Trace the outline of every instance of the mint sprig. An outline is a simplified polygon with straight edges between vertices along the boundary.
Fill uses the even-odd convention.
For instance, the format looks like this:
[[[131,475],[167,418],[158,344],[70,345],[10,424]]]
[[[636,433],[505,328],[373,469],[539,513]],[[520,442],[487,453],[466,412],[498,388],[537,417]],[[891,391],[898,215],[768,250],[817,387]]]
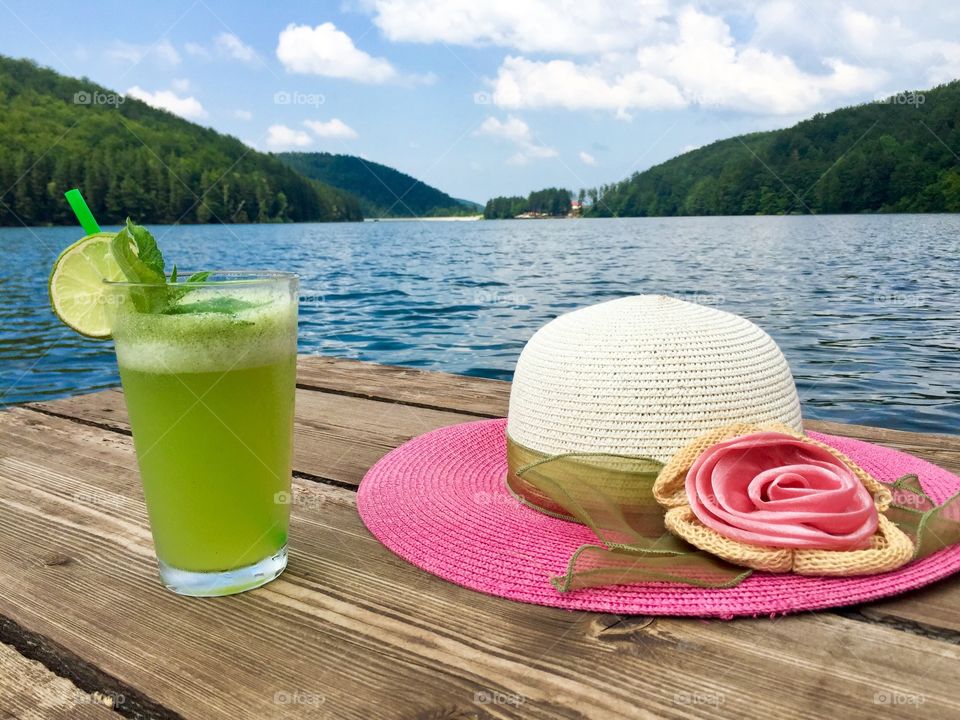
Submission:
[[[111,252],[128,282],[149,285],[131,289],[131,296],[138,311],[145,313],[160,313],[169,312],[171,307],[185,295],[196,288],[188,286],[206,282],[211,272],[198,272],[190,276],[185,284],[178,282],[178,272],[175,264],[168,284],[163,255],[154,237],[145,227],[134,224],[128,217],[125,226],[111,241]]]
[[[165,278],[165,264],[163,256],[154,237],[145,227],[135,224],[127,217],[125,230],[136,243],[138,260],[145,266],[158,275]]]
[[[111,252],[128,282],[159,284],[166,284],[166,277],[164,271],[164,260],[155,240],[146,228],[134,225],[128,217],[125,227],[111,240]]]

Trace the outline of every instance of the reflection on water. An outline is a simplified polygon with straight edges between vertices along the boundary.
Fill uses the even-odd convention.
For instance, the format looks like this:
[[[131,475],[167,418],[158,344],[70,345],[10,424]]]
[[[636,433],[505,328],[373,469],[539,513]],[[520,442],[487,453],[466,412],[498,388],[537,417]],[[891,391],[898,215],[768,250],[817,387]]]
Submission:
[[[792,366],[807,417],[936,432],[960,432],[960,310],[956,296],[960,265],[960,217],[900,215],[521,221],[154,227],[169,260],[185,268],[272,268],[298,271],[302,276],[300,350],[509,380],[516,358],[528,336],[551,317],[574,308],[629,294],[664,293],[711,305],[754,319],[778,341]],[[81,339],[56,321],[48,307],[45,280],[56,254],[79,235],[71,228],[0,228],[2,308],[0,339],[0,390],[6,403],[68,395],[118,384],[110,343]]]

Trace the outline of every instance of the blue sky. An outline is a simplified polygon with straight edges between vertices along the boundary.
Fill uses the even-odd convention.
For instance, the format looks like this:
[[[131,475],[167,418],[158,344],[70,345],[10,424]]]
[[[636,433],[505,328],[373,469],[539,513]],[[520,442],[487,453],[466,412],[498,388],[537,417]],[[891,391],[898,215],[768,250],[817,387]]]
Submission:
[[[960,8],[947,3],[864,1],[668,2],[664,0],[553,0],[358,0],[354,2],[88,2],[81,5],[0,0],[0,53],[29,58],[67,74],[82,76],[235,136],[261,150],[318,150],[355,154],[401,169],[458,197],[482,201],[496,194],[522,194],[552,184],[577,189],[617,180],[697,146],[734,134],[789,125],[813,113],[960,77]]]

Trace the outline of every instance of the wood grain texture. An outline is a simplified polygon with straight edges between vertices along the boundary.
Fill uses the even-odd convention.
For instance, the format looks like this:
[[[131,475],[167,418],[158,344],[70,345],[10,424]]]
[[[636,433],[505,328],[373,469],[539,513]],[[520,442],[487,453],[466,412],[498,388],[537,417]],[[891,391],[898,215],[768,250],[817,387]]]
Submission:
[[[120,716],[110,709],[115,701],[123,701],[122,696],[96,696],[81,690],[68,680],[59,677],[38,662],[27,659],[10,646],[0,643],[0,719],[39,720],[120,720]]]
[[[402,420],[384,442],[375,441],[384,423],[370,425],[372,445],[382,455],[398,437],[400,442],[427,429],[466,420],[460,414],[477,417],[504,417],[507,412],[510,384],[506,382],[319,356],[300,356],[298,364],[298,425],[320,425],[316,431],[334,447],[334,453],[355,451],[350,445],[355,430],[363,431],[370,417],[384,416],[392,428],[394,419]],[[806,429],[852,437],[900,449],[960,474],[960,435],[925,434],[856,425],[810,420],[805,422]],[[120,390],[108,390],[54,401],[30,403],[26,406],[129,433],[129,424]],[[310,448],[319,437],[298,426],[296,469],[311,472],[306,466],[324,459],[311,454]],[[375,398],[381,402],[371,405],[356,400]],[[355,415],[359,418],[355,429],[348,419]],[[345,437],[339,432],[345,424],[350,425]],[[361,451],[362,456],[369,457],[371,453]],[[437,407],[439,414],[428,412]],[[338,402],[331,395],[344,398]],[[308,388],[321,391],[312,394]]]
[[[952,641],[960,643],[960,579],[955,576],[930,586],[890,599],[862,606],[859,610],[868,618],[890,622],[902,621],[917,624],[923,630],[937,634],[942,630],[950,631],[945,636],[951,637]]]
[[[881,428],[860,425],[821,421],[804,421],[805,429],[854,438],[894,448],[922,458],[940,466],[956,474],[960,474],[960,435],[928,434]]]
[[[398,401],[417,406],[457,411],[482,417],[504,417],[507,413],[510,383],[468,376],[458,375],[323,356],[300,356],[298,364],[298,384],[313,389],[346,393],[365,398]]]
[[[420,433],[444,425],[482,416],[501,416],[506,414],[510,383],[318,356],[303,356],[298,363],[297,421],[295,431],[294,470],[301,474],[331,479],[349,485],[358,484],[367,468],[391,448]],[[900,449],[960,473],[960,436],[932,435],[818,421],[806,421],[807,429],[854,437]],[[949,607],[960,607],[960,577],[940,581],[931,593],[873,604],[868,617],[909,622],[955,631],[958,622]],[[37,409],[129,432],[122,394],[118,390],[30,405]],[[448,408],[441,411],[418,407],[410,402]],[[373,403],[355,396],[378,398]],[[317,388],[314,393],[303,388]]]
[[[732,622],[618,617],[541,608],[477,594],[430,576],[393,556],[367,533],[356,513],[352,491],[297,479],[291,534],[291,565],[283,577],[265,588],[228,599],[190,600],[169,593],[159,585],[129,437],[20,408],[0,414],[0,613],[42,633],[187,718],[333,717],[338,718],[460,718],[763,717],[794,718],[825,716],[869,718],[915,710],[915,705],[891,705],[888,699],[922,704],[924,717],[955,717],[960,711],[954,672],[960,651],[957,645],[827,613]]]
[[[387,452],[413,437],[439,427],[474,419],[455,412],[426,409],[390,401],[370,401],[340,394],[297,389],[293,467],[295,472],[318,476],[354,486],[358,485],[365,471]],[[122,393],[118,390],[109,390],[55,401],[27,404],[30,408],[129,434],[130,428]]]
[[[382,454],[411,437],[443,425],[506,414],[509,383],[312,356],[299,361],[294,468],[300,476],[337,484],[294,480],[291,565],[281,579],[260,590],[230,598],[200,601],[175,597],[159,585],[122,395],[118,390],[31,405],[0,414],[0,613],[44,636],[163,707],[188,717],[484,718],[717,717],[907,716],[952,717],[960,714],[954,686],[960,641],[960,580],[953,578],[918,592],[842,612],[728,622],[575,613],[515,603],[470,592],[422,572],[393,556],[369,535],[356,514],[352,487]],[[960,438],[809,421],[808,428],[895,446],[960,473]],[[0,681],[0,692],[11,688],[27,698],[21,683]],[[28,718],[29,702],[8,713]],[[9,663],[31,663],[14,652]]]

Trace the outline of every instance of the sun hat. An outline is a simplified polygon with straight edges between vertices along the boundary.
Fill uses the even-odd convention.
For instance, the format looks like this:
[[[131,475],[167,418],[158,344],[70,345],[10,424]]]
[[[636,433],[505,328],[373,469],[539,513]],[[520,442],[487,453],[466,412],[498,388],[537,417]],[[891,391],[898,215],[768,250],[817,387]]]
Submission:
[[[464,423],[425,433],[385,455],[366,475],[358,491],[358,512],[371,533],[390,550],[421,569],[470,589],[514,600],[571,609],[634,614],[728,617],[789,612],[857,603],[917,588],[960,570],[959,478],[917,457],[853,439],[803,431],[799,400],[788,364],[774,341],[756,325],[731,313],[663,296],[633,296],[583,308],[554,319],[533,335],[518,358],[507,418]]]

